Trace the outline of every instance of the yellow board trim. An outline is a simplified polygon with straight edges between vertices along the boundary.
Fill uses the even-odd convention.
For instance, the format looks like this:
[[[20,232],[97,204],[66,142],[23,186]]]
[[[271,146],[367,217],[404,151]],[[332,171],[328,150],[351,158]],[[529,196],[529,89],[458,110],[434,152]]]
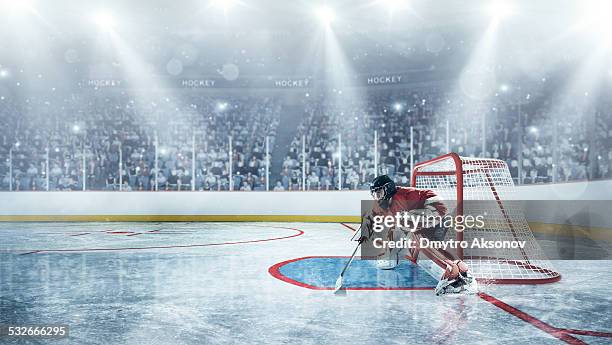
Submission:
[[[589,238],[595,240],[603,240],[612,242],[612,229],[603,227],[590,227],[577,225],[555,224],[536,222],[529,222],[530,228],[534,232],[551,235],[556,235],[580,237]]]
[[[194,222],[325,222],[334,223],[349,222],[360,223],[360,216],[337,216],[303,215],[0,215],[0,222],[187,222],[185,221]]]
[[[293,222],[348,223],[360,223],[360,216],[336,216],[314,215],[0,215],[0,222]],[[573,236],[589,238],[595,240],[603,240],[612,242],[612,229],[601,227],[589,227],[574,225],[553,224],[537,222],[529,222],[530,227],[533,232],[551,235]]]

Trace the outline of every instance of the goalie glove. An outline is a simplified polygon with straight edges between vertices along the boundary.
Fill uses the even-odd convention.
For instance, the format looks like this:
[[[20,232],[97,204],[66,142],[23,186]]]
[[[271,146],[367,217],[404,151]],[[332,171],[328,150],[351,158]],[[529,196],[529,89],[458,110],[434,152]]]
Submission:
[[[361,244],[369,239],[373,234],[373,215],[374,217],[372,210],[369,210],[368,212],[362,215],[362,222],[359,232],[360,230],[359,238],[356,240]]]
[[[362,244],[368,240],[370,238],[367,236],[360,236],[357,240],[358,243]]]
[[[389,270],[393,269],[398,266],[401,262],[402,257],[400,248],[387,248],[384,253],[382,257],[378,260],[376,264],[377,268],[384,270]],[[401,231],[394,229],[389,229],[387,235],[387,241],[396,241],[404,237],[404,235]]]

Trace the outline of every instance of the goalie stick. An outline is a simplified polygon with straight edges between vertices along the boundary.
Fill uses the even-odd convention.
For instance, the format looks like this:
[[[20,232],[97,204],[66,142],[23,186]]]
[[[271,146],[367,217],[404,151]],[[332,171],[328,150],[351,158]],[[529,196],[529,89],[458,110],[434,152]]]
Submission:
[[[354,233],[350,240],[351,241],[353,241],[357,235],[358,234],[362,233],[361,232],[361,224],[359,227]]]
[[[355,248],[349,260],[345,265],[338,278],[336,282],[335,287],[334,294],[338,294],[341,290],[343,286],[343,277],[348,268],[352,262],[355,256],[355,255],[361,244],[361,242],[359,242]]]

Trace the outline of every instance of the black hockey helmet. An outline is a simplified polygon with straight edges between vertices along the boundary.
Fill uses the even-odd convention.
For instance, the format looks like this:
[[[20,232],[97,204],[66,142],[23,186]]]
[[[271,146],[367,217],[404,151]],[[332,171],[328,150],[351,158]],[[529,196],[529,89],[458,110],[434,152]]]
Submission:
[[[390,177],[386,175],[381,175],[374,178],[374,179],[370,184],[370,191],[374,199],[380,201],[387,201],[391,199],[396,192],[396,185],[394,181]]]

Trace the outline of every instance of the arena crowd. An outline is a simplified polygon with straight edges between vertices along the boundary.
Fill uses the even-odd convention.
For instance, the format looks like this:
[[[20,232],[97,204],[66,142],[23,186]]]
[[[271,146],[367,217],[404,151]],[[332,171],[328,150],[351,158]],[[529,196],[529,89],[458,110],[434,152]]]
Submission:
[[[303,184],[307,190],[339,189],[339,158],[342,157],[342,189],[365,189],[375,174],[374,142],[377,137],[378,172],[391,175],[398,184],[408,185],[411,169],[410,137],[413,132],[413,159],[415,163],[452,151],[464,156],[499,158],[506,161],[516,182],[523,184],[559,182],[612,178],[612,153],[608,149],[612,140],[612,114],[608,103],[589,107],[579,107],[580,102],[553,102],[544,94],[524,94],[518,99],[497,93],[486,101],[476,101],[432,87],[379,90],[360,97],[343,98],[310,95],[301,99],[302,116],[288,147],[276,147],[277,129],[284,113],[282,97],[241,96],[217,97],[188,94],[170,97],[161,93],[134,94],[122,91],[106,92],[101,96],[100,90],[87,90],[61,98],[1,99],[0,116],[5,122],[0,131],[0,190],[46,190],[47,173],[50,190],[82,190],[84,177],[87,190],[227,190],[266,190],[265,141],[268,136],[271,159],[275,150],[281,150],[281,172],[270,176],[269,190],[300,190]],[[304,137],[305,166],[303,171],[302,141]],[[342,141],[342,156],[337,148]]]

